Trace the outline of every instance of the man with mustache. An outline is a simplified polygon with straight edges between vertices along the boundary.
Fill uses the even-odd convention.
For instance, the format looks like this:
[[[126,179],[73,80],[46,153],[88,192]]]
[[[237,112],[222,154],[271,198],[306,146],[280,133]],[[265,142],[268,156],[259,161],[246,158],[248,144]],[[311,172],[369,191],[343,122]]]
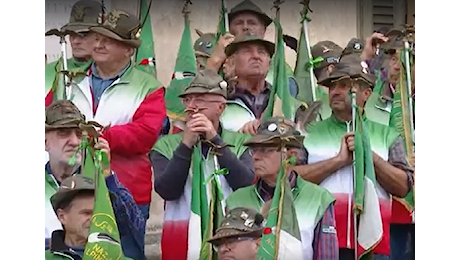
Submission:
[[[68,23],[61,28],[61,32],[67,30],[72,31],[69,37],[72,51],[72,57],[66,60],[69,71],[78,67],[83,66],[92,59],[93,46],[95,42],[95,34],[89,31],[89,27],[98,25],[102,18],[102,6],[98,1],[86,0],[82,0],[75,3],[72,7],[70,18]],[[60,70],[61,64],[59,60],[45,65],[45,105],[49,105],[53,100],[62,99],[64,94],[64,89],[58,89],[52,90],[54,80],[56,79],[58,70]]]
[[[307,154],[303,146],[303,137],[295,128],[294,122],[280,117],[273,117],[264,122],[258,129],[257,134],[245,143],[251,151],[255,173],[259,178],[256,184],[238,190],[230,195],[227,199],[228,210],[237,207],[249,207],[260,211],[264,204],[268,202],[273,198],[278,175],[281,167],[285,167],[281,164],[281,153],[279,149],[282,140],[289,140],[287,144],[286,158],[293,157],[297,160],[295,165],[306,165]],[[334,198],[326,189],[299,178],[297,172],[291,167],[287,167],[286,174],[292,189],[292,193],[295,210],[301,236],[303,252],[291,251],[291,257],[284,256],[289,259],[328,260],[338,260],[338,245],[333,206]],[[298,258],[301,252],[304,258]],[[293,244],[291,248],[297,248]]]
[[[350,93],[352,86],[356,91],[356,105],[363,109],[375,83],[375,77],[370,74],[365,62],[359,60],[349,59],[340,61],[326,79],[318,82],[323,85],[329,87],[329,95],[332,114],[328,119],[319,122],[307,128],[307,133],[304,142],[305,147],[308,151],[308,164],[294,167],[295,171],[304,179],[327,188],[336,198],[335,211],[340,252],[340,259],[354,259],[354,241],[353,225],[349,225],[352,215],[350,204],[353,188],[352,168],[353,161],[352,154],[355,148],[352,126],[352,107]],[[378,197],[383,226],[383,234],[382,239],[373,250],[374,259],[389,259],[390,253],[389,227],[391,215],[391,196],[404,197],[409,192],[412,185],[412,169],[405,158],[402,137],[393,129],[372,121],[364,115],[364,123],[370,140],[377,184],[375,188]]]
[[[79,127],[79,123],[85,123],[85,117],[71,101],[61,100],[54,102],[46,108],[45,135],[45,148],[49,155],[49,161],[45,166],[45,249],[49,248],[51,242],[51,252],[72,248],[81,256],[83,249],[82,243],[88,230],[82,230],[80,226],[75,227],[75,225],[89,224],[85,221],[77,223],[70,221],[63,222],[68,212],[67,207],[70,203],[62,207],[64,211],[60,211],[50,205],[50,199],[59,189],[66,178],[79,175],[81,168],[82,153],[75,154],[82,140],[82,131]],[[130,192],[119,183],[117,176],[110,168],[104,169],[108,190],[112,195],[112,205],[119,229],[122,247],[125,255],[134,259],[144,259],[144,243],[145,221]],[[108,155],[109,162],[111,163],[109,142],[101,137],[95,147]],[[63,241],[63,231],[54,231],[61,228],[60,224],[69,225],[67,236],[76,238]],[[91,208],[85,215],[90,218],[92,212],[92,202],[84,208]],[[70,158],[75,155],[75,164],[70,166]],[[77,217],[83,215],[72,211]],[[74,231],[81,234],[70,234]],[[70,226],[77,228],[70,230]]]
[[[232,192],[242,187],[250,185],[254,179],[251,158],[247,149],[243,144],[249,137],[245,134],[229,131],[223,128],[219,121],[220,117],[226,106],[227,84],[217,73],[207,69],[199,72],[190,84],[180,96],[185,107],[186,122],[184,131],[177,134],[170,135],[160,138],[154,147],[150,155],[151,162],[155,173],[155,179],[154,183],[155,191],[166,201],[163,229],[161,243],[163,260],[187,259],[187,255],[196,255],[200,248],[196,246],[199,241],[189,241],[188,234],[190,226],[189,221],[193,220],[191,213],[192,187],[194,178],[199,171],[203,175],[203,179],[207,179],[217,168],[226,169],[227,174],[218,176],[224,199]],[[198,145],[201,145],[201,162],[195,165]],[[206,189],[201,189],[200,195],[209,198],[210,194]]]
[[[149,219],[149,214],[152,186],[152,170],[148,157],[148,153],[159,136],[166,113],[164,99],[164,89],[158,81],[152,75],[138,69],[131,60],[136,48],[140,46],[140,33],[141,23],[137,17],[122,10],[113,9],[107,16],[101,25],[89,27],[90,31],[95,35],[94,49],[92,53],[93,62],[70,72],[77,74],[72,83],[72,101],[86,117],[89,120],[96,121],[107,127],[102,136],[111,144],[112,166],[122,184],[130,190],[145,219]]]

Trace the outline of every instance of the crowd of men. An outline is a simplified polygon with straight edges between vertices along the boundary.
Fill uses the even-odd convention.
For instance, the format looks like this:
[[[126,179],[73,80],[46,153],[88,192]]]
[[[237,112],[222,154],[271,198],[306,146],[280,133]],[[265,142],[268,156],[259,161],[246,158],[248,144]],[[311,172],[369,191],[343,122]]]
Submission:
[[[53,85],[59,75],[59,60],[46,65],[45,108],[45,149],[49,158],[45,166],[45,241],[46,259],[82,259],[93,213],[95,188],[94,180],[80,175],[83,155],[74,155],[84,136],[81,123],[95,121],[106,127],[95,147],[107,155],[110,163],[103,170],[120,237],[124,256],[136,260],[145,259],[144,238],[153,188],[165,201],[164,221],[161,242],[161,260],[200,259],[201,237],[197,239],[191,229],[200,226],[202,215],[193,208],[198,199],[209,201],[212,196],[207,188],[197,193],[196,180],[208,179],[219,168],[227,171],[215,178],[223,196],[224,218],[216,230],[202,243],[210,243],[215,251],[215,259],[256,259],[271,201],[281,167],[286,167],[286,173],[292,192],[301,238],[301,253],[293,247],[286,259],[329,260],[355,259],[352,213],[354,132],[350,131],[352,119],[352,103],[349,93],[352,86],[356,86],[356,105],[365,109],[365,122],[372,148],[372,155],[377,183],[376,187],[383,226],[382,240],[372,249],[376,260],[414,259],[414,224],[410,213],[393,198],[404,198],[414,187],[415,155],[407,159],[402,136],[389,125],[393,96],[400,80],[401,66],[399,55],[404,46],[399,37],[393,37],[386,31],[375,32],[363,42],[353,37],[345,48],[327,40],[316,43],[311,49],[313,59],[321,57],[322,61],[313,68],[318,84],[318,98],[323,104],[319,113],[320,120],[300,130],[292,120],[281,117],[262,118],[274,88],[270,63],[275,51],[275,44],[264,39],[266,29],[273,20],[249,0],[245,0],[231,9],[228,15],[230,30],[213,45],[213,35],[201,33],[194,46],[198,71],[191,82],[178,97],[185,107],[185,120],[180,128],[173,131],[166,113],[165,88],[153,75],[141,70],[132,57],[141,44],[138,34],[141,24],[140,18],[121,10],[112,10],[101,19],[101,3],[94,1],[82,0],[73,5],[70,21],[61,30],[71,31],[70,38],[72,57],[67,60],[68,71],[80,72],[71,77],[72,92],[70,99],[63,99],[66,88]],[[289,76],[289,92],[294,98],[302,86]],[[295,164],[286,166],[281,163],[284,156],[295,158]],[[283,153],[279,148],[282,141],[286,148]],[[229,82],[237,82],[231,92]],[[377,78],[381,85],[377,90]]]

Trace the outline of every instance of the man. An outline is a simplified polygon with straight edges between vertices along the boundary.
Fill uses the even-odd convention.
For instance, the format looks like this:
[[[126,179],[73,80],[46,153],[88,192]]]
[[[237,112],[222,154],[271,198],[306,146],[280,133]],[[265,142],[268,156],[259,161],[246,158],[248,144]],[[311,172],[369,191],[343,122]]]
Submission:
[[[89,31],[89,27],[98,25],[102,18],[102,7],[99,1],[82,0],[75,3],[72,8],[69,22],[61,28],[61,32],[67,30],[72,32],[69,37],[72,51],[72,57],[67,60],[67,66],[69,70],[82,66],[88,63],[92,59],[93,46],[95,42],[95,35]],[[56,61],[45,66],[45,104],[49,105],[53,100],[64,99],[64,89],[56,89],[52,90],[53,83],[57,76],[57,72],[61,70],[62,62]]]
[[[397,103],[393,100],[396,90],[404,85],[400,80],[401,73],[403,73],[401,61],[401,55],[403,55],[404,44],[403,39],[404,34],[401,30],[393,29],[387,32],[386,36],[388,41],[382,44],[381,48],[387,58],[386,63],[381,74],[381,83],[371,96],[370,103],[374,108],[373,113],[369,115],[371,119],[383,124],[388,125],[392,124],[397,126],[400,120],[393,111]],[[408,248],[407,239],[414,240],[414,225],[411,211],[408,208],[403,201],[394,199],[392,205],[392,217],[390,229],[391,237],[392,260],[406,259],[402,256],[408,251],[415,250],[414,248]],[[372,62],[377,58],[369,54],[367,56]],[[408,158],[415,162],[415,153]],[[414,83],[414,78],[412,78],[410,83]],[[414,72],[414,64],[411,71]],[[414,88],[411,89],[412,93],[414,93]],[[413,103],[415,97],[412,95]]]
[[[214,46],[213,45],[216,35],[213,33],[204,33],[199,30],[195,30],[199,36],[199,38],[195,41],[194,46],[195,54],[197,63],[197,67],[198,71],[203,70],[206,68],[208,58],[212,57],[211,56],[212,50]]]
[[[227,102],[227,107],[221,119],[224,128],[234,131],[238,131],[249,134],[255,134],[260,123],[260,119],[268,105],[272,85],[265,79],[269,70],[270,61],[275,51],[275,44],[260,38],[255,35],[242,35],[225,48],[226,54],[234,64],[234,74],[238,79]]]
[[[229,211],[220,225],[215,234],[208,242],[213,244],[214,247],[218,254],[218,259],[221,260],[227,259],[250,260],[256,260],[258,249],[263,232],[264,224],[264,216],[263,216],[252,208],[238,207]]]
[[[141,43],[138,34],[141,24],[135,16],[120,10],[112,10],[101,26],[90,27],[90,31],[95,33],[96,41],[94,46],[93,57],[94,62],[90,65],[75,72],[83,72],[86,76],[76,77],[72,88],[73,100],[75,104],[88,120],[96,121],[108,127],[103,136],[111,145],[112,167],[117,174],[121,183],[129,189],[147,221],[148,220],[152,186],[152,169],[147,155],[158,137],[166,115],[164,100],[164,89],[158,81],[151,75],[138,69],[131,61],[132,56]]]
[[[272,19],[250,0],[244,0],[230,10],[228,14],[229,26],[229,32],[221,37],[207,61],[207,68],[218,72],[225,63],[227,75],[233,75],[236,64],[230,62],[226,64],[226,60],[229,55],[225,52],[226,47],[238,37],[245,35],[255,35],[262,39],[264,39],[267,27],[272,23]],[[289,88],[291,95],[296,96],[298,92],[298,87],[296,81],[291,77],[289,77]],[[273,66],[270,66],[265,79],[271,84],[273,84]],[[286,62],[286,69],[288,76],[292,76],[292,70]],[[231,79],[231,76],[226,78],[227,81]]]
[[[250,185],[254,179],[251,158],[247,149],[242,143],[247,140],[248,136],[243,134],[229,131],[222,128],[219,122],[220,115],[226,107],[225,100],[227,95],[226,82],[216,73],[210,70],[204,70],[199,72],[192,82],[179,97],[182,98],[185,108],[186,122],[184,131],[177,134],[170,135],[160,138],[154,147],[150,157],[155,174],[155,191],[166,201],[163,231],[162,236],[162,260],[187,259],[187,254],[193,256],[201,249],[195,245],[199,241],[189,241],[188,235],[189,221],[193,221],[197,217],[190,213],[191,203],[199,203],[193,200],[192,186],[195,181],[195,176],[200,176],[197,171],[202,173],[205,180],[218,168],[226,168],[229,173],[219,177],[224,199],[232,192],[242,187]],[[191,163],[197,159],[196,155],[201,144],[201,163]],[[211,194],[201,192],[200,196],[207,197]],[[201,168],[196,167],[201,164]]]
[[[319,82],[329,88],[329,98],[332,114],[328,119],[319,122],[307,129],[307,136],[304,142],[305,146],[308,151],[308,164],[294,167],[302,178],[327,188],[336,197],[335,210],[340,251],[340,259],[354,259],[354,240],[352,220],[351,204],[351,197],[353,193],[352,170],[354,143],[354,135],[352,131],[352,106],[349,94],[352,86],[356,89],[356,106],[363,108],[371,93],[375,78],[370,75],[366,66],[358,61],[348,63],[341,60],[327,78]],[[391,215],[391,196],[404,197],[409,191],[412,184],[412,170],[405,159],[402,139],[396,131],[391,128],[374,122],[368,119],[364,119],[373,152],[372,156],[377,181],[376,190],[380,204],[380,210],[383,226],[383,237],[373,251],[375,260],[389,259],[390,252],[389,235],[389,226]]]
[[[93,213],[95,198],[95,186],[92,179],[81,175],[74,175],[63,180],[62,184],[59,188],[58,192],[53,195],[50,200],[53,208],[57,215],[62,226],[62,229],[53,231],[52,236],[51,248],[45,251],[45,260],[71,259],[82,260],[85,253],[85,249],[88,239],[90,226]],[[108,253],[105,257],[114,258],[120,257],[116,255]],[[132,258],[135,259],[145,259],[144,258]],[[133,259],[127,257],[125,259]]]
[[[85,118],[71,101],[61,100],[53,103],[46,108],[45,135],[45,148],[50,157],[49,161],[45,166],[45,248],[49,248],[51,242],[54,247],[54,242],[50,240],[52,231],[60,228],[59,217],[52,208],[50,204],[50,197],[56,193],[64,180],[68,177],[79,173],[82,158],[81,153],[75,153],[80,145],[83,131],[79,128],[79,124],[85,122]],[[114,195],[112,198],[112,204],[117,221],[121,239],[121,244],[125,255],[137,259],[144,259],[144,244],[145,222],[141,212],[135,203],[131,194],[127,189],[120,184],[116,175],[112,172],[110,168],[105,169],[106,182],[109,192]],[[99,141],[94,148],[99,149],[107,154],[110,162],[110,152],[109,143],[103,138],[99,138]],[[75,155],[75,165],[70,164],[70,160]]]
[[[303,146],[303,137],[295,128],[294,122],[278,117],[268,119],[258,129],[258,133],[245,143],[251,151],[256,175],[260,178],[255,185],[239,189],[227,198],[227,206],[230,210],[235,207],[251,207],[257,210],[261,210],[263,203],[272,199],[274,193],[277,177],[281,166],[281,153],[279,149],[282,139],[288,139],[286,158],[293,156],[296,160],[296,165],[306,164],[307,155]],[[287,168],[287,173],[292,189],[294,204],[300,231],[303,251],[303,259],[324,260],[338,260],[338,245],[333,208],[334,198],[326,189],[298,178],[297,172],[291,168]]]
[[[312,59],[316,60],[320,59],[321,61],[314,64],[313,72],[318,82],[319,81],[327,77],[334,67],[339,61],[340,56],[343,50],[340,46],[335,43],[331,41],[325,40],[327,41],[321,41],[315,44],[311,49]],[[320,112],[321,119],[325,119],[330,116],[331,112],[328,101],[328,88],[323,86],[319,85],[316,89],[316,99],[322,101],[322,106]]]

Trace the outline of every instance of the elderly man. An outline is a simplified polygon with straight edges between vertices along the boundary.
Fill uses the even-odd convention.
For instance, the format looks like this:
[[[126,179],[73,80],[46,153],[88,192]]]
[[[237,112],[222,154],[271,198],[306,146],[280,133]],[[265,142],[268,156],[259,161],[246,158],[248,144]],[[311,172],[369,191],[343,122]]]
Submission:
[[[307,155],[303,145],[303,136],[296,130],[293,122],[279,117],[269,119],[260,126],[256,135],[244,144],[251,150],[256,175],[260,178],[255,185],[239,189],[227,198],[227,206],[230,210],[235,207],[250,207],[260,210],[264,203],[272,199],[274,193],[277,177],[281,166],[281,153],[279,149],[281,142],[281,138],[289,138],[286,157],[295,156],[297,165],[306,164]],[[324,260],[338,259],[338,245],[333,208],[334,198],[326,189],[301,179],[295,170],[289,169],[287,173],[293,193],[294,203],[300,230],[303,252],[303,259]]]
[[[70,35],[70,43],[72,51],[72,58],[67,59],[67,65],[69,70],[84,66],[92,59],[93,46],[95,42],[95,35],[89,31],[89,27],[98,25],[102,18],[102,7],[99,1],[86,0],[82,0],[75,3],[72,8],[69,22],[61,28],[61,32],[67,30],[72,32]],[[49,105],[53,100],[62,99],[64,94],[63,89],[55,89],[57,90],[56,94],[52,91],[53,83],[56,79],[57,73],[61,68],[62,62],[55,61],[45,66],[45,105]]]
[[[59,189],[50,199],[53,208],[63,228],[52,232],[51,248],[45,251],[45,260],[74,259],[83,259],[85,252],[85,247],[88,240],[89,232],[95,201],[95,186],[92,179],[81,175],[75,175],[64,179]],[[116,253],[112,255],[108,254],[107,257],[111,258],[115,258],[119,257],[119,252]],[[124,259],[143,259],[146,257],[138,258],[129,258],[125,257]]]
[[[222,66],[226,71],[226,80],[231,79],[237,65],[230,61],[225,61],[229,56],[224,49],[238,37],[245,35],[255,35],[262,39],[265,37],[266,29],[272,22],[272,19],[250,0],[244,0],[231,9],[228,14],[229,24],[229,32],[220,38],[211,55],[207,60],[207,68],[218,72]],[[289,77],[289,92],[295,97],[298,92],[298,87],[296,81],[291,77]],[[271,65],[265,79],[271,84],[273,83],[273,68]],[[286,70],[288,74],[292,74],[292,70],[286,62]]]
[[[264,216],[252,208],[239,207],[229,210],[215,234],[208,242],[213,244],[214,247],[218,254],[218,259],[221,260],[227,259],[250,260],[256,260],[258,249],[263,232],[264,224]]]
[[[272,86],[266,79],[267,74],[269,70],[270,61],[275,51],[275,45],[271,42],[265,40],[255,35],[242,35],[226,47],[225,51],[234,64],[235,69],[234,72],[238,79],[227,102],[227,108],[222,116],[221,120],[224,128],[234,131],[238,131],[250,134],[255,134],[260,123],[260,118],[267,107]]]
[[[64,179],[75,174],[80,172],[80,167],[82,158],[81,154],[76,154],[74,166],[70,164],[70,160],[79,146],[82,138],[82,131],[79,127],[79,124],[85,122],[85,118],[71,101],[61,100],[53,103],[46,108],[45,135],[45,148],[50,156],[50,160],[45,166],[45,248],[49,248],[50,242],[51,232],[60,228],[60,224],[56,216],[55,210],[52,209],[50,204],[50,197],[56,193]],[[106,175],[106,183],[109,190],[114,195],[112,198],[112,204],[119,229],[122,247],[125,255],[137,259],[144,259],[144,244],[145,222],[141,212],[135,203],[131,194],[127,189],[120,184],[116,175],[109,169],[105,169]],[[110,161],[110,151],[109,144],[104,138],[100,138],[95,148],[102,150],[108,155]]]
[[[215,72],[208,70],[204,70],[199,72],[192,82],[179,97],[183,99],[186,117],[186,123],[184,131],[180,133],[160,138],[154,147],[150,157],[155,174],[155,191],[166,201],[163,231],[162,236],[162,260],[186,259],[188,255],[194,259],[198,259],[199,247],[199,241],[192,241],[188,230],[196,227],[194,223],[200,217],[191,212],[191,205],[201,205],[196,196],[199,187],[194,187],[203,183],[217,168],[226,169],[227,174],[220,175],[217,182],[220,184],[224,199],[232,192],[253,182],[254,176],[250,155],[243,143],[247,140],[248,136],[243,134],[229,131],[222,128],[219,122],[220,116],[226,106],[225,101],[227,94],[226,82]],[[203,199],[213,196],[203,187],[202,191],[198,193]],[[210,191],[213,184],[205,184]],[[200,176],[203,176],[203,180],[199,180]]]
[[[347,62],[340,61],[326,79],[318,82],[323,85],[329,87],[329,98],[332,114],[328,119],[319,122],[307,128],[307,134],[304,143],[308,153],[308,164],[295,167],[296,172],[304,179],[321,185],[329,190],[336,197],[335,210],[340,251],[340,259],[354,259],[354,244],[352,219],[352,215],[350,203],[353,192],[352,155],[354,148],[354,135],[352,131],[352,108],[351,99],[349,95],[352,85],[356,86],[356,104],[362,109],[371,94],[375,79],[369,72],[364,62],[354,61]],[[383,237],[373,250],[374,259],[389,259],[390,252],[389,235],[389,226],[391,215],[391,196],[404,197],[409,191],[412,184],[412,170],[404,156],[404,148],[402,140],[398,133],[391,128],[374,122],[368,119],[364,119],[373,152],[372,154],[377,182],[376,188],[379,201],[383,227]]]
[[[74,72],[83,72],[86,76],[78,76],[74,78],[72,90],[72,100],[88,120],[96,121],[108,127],[103,136],[111,145],[112,167],[117,174],[121,183],[129,189],[142,212],[145,219],[148,219],[152,187],[152,170],[148,157],[148,153],[157,139],[162,128],[162,124],[166,117],[166,111],[164,101],[164,89],[158,81],[151,75],[138,69],[131,61],[132,56],[141,43],[138,38],[141,25],[138,19],[133,15],[120,10],[112,10],[107,16],[103,24],[89,28],[95,34],[96,40],[93,53],[93,63]]]

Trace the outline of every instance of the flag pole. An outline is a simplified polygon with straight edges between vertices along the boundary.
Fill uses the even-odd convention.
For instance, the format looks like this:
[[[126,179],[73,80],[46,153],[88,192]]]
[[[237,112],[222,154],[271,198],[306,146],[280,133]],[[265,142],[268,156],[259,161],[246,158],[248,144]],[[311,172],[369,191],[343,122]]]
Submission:
[[[304,8],[302,12],[303,15],[302,20],[302,25],[307,48],[310,62],[312,59],[312,55],[310,49],[310,44],[308,34],[308,21],[307,15],[308,11],[312,12],[312,11],[309,6],[310,0],[304,0],[300,3],[304,6]],[[313,66],[309,66],[310,74],[310,80],[313,102],[316,101],[316,85],[314,77]]]
[[[271,8],[276,10],[275,18],[281,25],[280,18],[280,5],[286,1],[284,0],[276,0],[273,3],[273,7]],[[275,35],[275,42],[277,42],[277,38],[278,36],[276,33]],[[282,37],[282,35],[279,36]]]
[[[407,26],[406,25],[404,41],[404,52],[405,66],[407,86],[407,90],[408,96],[410,124],[410,129],[411,143],[413,144],[412,149],[408,150],[408,154],[411,155],[415,152],[415,132],[413,111],[412,88],[412,83],[410,57],[410,51],[413,46],[409,43],[412,42],[413,44],[413,35],[411,31],[412,27],[411,25]],[[412,222],[415,223],[415,208],[412,213]],[[415,184],[412,188],[413,192],[414,204],[415,202]]]
[[[352,132],[356,132],[356,110],[357,106],[356,101],[356,94],[357,88],[356,84],[352,81],[351,95],[352,107]],[[358,260],[357,233],[357,215],[355,211],[353,209],[353,227],[354,249],[354,260]],[[354,192],[356,185],[356,175],[355,177],[356,167],[355,161],[356,155],[355,150],[353,150],[352,155],[353,166],[352,167],[353,189],[353,202],[352,202],[354,205]],[[355,208],[350,205],[349,204],[349,208]]]
[[[67,43],[65,38],[66,36],[72,32],[68,31],[69,30],[61,31],[57,29],[51,29],[45,33],[45,36],[56,36],[60,38],[61,54],[62,61],[63,67],[62,71],[61,71],[68,72],[67,57]],[[70,100],[71,95],[72,91],[71,91],[72,86],[70,83],[70,81],[67,73],[64,73],[65,99]]]
[[[225,31],[228,32],[229,32],[229,20],[227,8],[227,0],[222,0],[222,3],[224,11],[224,15]]]

